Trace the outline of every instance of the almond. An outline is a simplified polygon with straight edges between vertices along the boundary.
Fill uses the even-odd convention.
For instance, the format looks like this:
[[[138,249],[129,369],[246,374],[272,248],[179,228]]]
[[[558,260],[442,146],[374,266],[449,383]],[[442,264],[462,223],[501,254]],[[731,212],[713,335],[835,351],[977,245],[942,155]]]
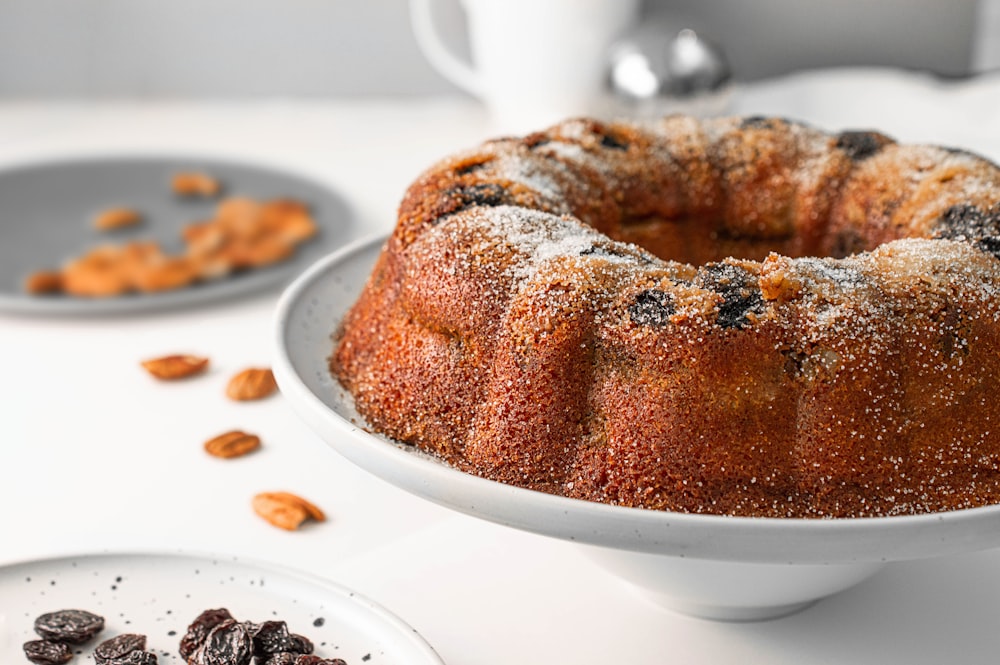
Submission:
[[[250,238],[259,235],[262,229],[260,223],[262,207],[260,203],[254,199],[243,197],[232,197],[222,201],[216,208],[214,223],[227,232],[240,237]]]
[[[144,361],[141,364],[150,374],[159,379],[166,380],[171,380],[189,377],[201,373],[208,367],[209,359],[191,355],[169,355]]]
[[[288,242],[295,243],[300,243],[314,236],[318,232],[318,228],[312,217],[307,213],[299,213],[295,214],[287,214],[281,217],[280,220],[277,233],[279,237]]]
[[[269,235],[273,235],[291,244],[297,244],[310,238],[316,234],[318,229],[310,213],[308,206],[299,201],[291,199],[276,199],[266,202],[261,211],[261,224],[266,230]]]
[[[199,279],[204,280],[211,280],[223,278],[231,274],[235,269],[235,267],[230,259],[222,252],[215,252],[208,254],[191,256],[191,264]]]
[[[129,269],[161,260],[167,257],[167,255],[157,241],[132,241],[118,248],[118,261]]]
[[[266,492],[257,494],[252,501],[252,507],[258,515],[274,526],[287,530],[295,530],[309,518],[320,522],[325,521],[325,514],[317,506],[294,494],[286,492]]]
[[[216,251],[224,244],[226,237],[224,230],[212,220],[189,224],[183,228],[181,234],[189,254],[202,255]]]
[[[179,172],[174,175],[172,181],[172,189],[174,193],[180,196],[196,196],[209,197],[216,196],[222,189],[220,181],[213,177],[205,173],[197,172]]]
[[[225,248],[222,255],[230,261],[235,268],[250,268],[261,267],[285,260],[294,255],[295,247],[281,238],[274,236],[264,236],[253,239],[242,239],[238,242],[234,242]]]
[[[25,279],[24,284],[25,291],[31,294],[42,294],[57,293],[63,290],[63,277],[61,272],[55,271],[39,271],[28,275]]]
[[[122,248],[113,246],[103,246],[94,249],[65,265],[62,274],[63,288],[68,294],[91,297],[107,297],[119,295],[129,290],[130,286],[128,275],[123,266],[125,257]]]
[[[135,267],[131,275],[133,284],[140,292],[155,292],[175,289],[189,285],[198,277],[198,267],[194,262],[186,257],[163,257],[156,260],[152,260]]]
[[[103,210],[94,215],[92,222],[94,228],[100,231],[108,231],[136,225],[142,221],[142,215],[137,210],[126,207],[115,207]]]
[[[238,401],[245,401],[262,399],[274,393],[277,387],[272,371],[266,368],[248,368],[233,376],[227,385],[226,394],[229,398]]]
[[[260,448],[261,442],[258,436],[235,430],[220,435],[206,441],[203,446],[205,451],[212,456],[225,459],[240,457]]]

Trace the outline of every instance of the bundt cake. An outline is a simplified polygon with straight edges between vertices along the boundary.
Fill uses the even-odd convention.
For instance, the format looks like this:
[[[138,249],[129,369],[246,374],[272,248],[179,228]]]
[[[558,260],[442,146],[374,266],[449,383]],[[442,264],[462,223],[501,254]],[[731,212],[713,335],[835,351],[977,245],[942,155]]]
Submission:
[[[773,517],[863,517],[943,511],[1000,503],[1000,169],[985,159],[960,150],[899,144],[883,134],[865,131],[831,134],[788,120],[756,117],[703,120],[674,116],[643,124],[573,119],[527,137],[498,139],[435,164],[408,189],[397,222],[360,297],[335,334],[330,367],[373,430],[432,453],[461,470],[501,482],[579,499],[670,511]]]

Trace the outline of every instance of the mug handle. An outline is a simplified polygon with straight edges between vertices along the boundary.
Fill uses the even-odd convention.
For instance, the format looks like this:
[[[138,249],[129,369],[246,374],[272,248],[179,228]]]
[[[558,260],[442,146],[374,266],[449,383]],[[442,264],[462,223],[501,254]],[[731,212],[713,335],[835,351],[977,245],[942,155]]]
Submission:
[[[480,98],[483,92],[483,85],[472,67],[455,56],[442,42],[434,23],[432,11],[433,0],[410,0],[411,18],[412,27],[418,44],[426,56],[439,72],[459,87]]]

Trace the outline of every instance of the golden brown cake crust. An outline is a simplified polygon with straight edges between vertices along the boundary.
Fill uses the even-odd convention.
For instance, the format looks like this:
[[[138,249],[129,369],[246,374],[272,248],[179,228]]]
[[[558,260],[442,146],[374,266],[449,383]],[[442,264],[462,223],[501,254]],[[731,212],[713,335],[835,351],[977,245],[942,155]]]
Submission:
[[[785,517],[897,515],[1000,503],[1000,314],[1000,169],[981,157],[945,148],[901,145],[874,131],[831,134],[774,117],[697,120],[676,115],[643,125],[574,119],[528,137],[497,140],[439,162],[412,184],[401,203],[398,221],[360,298],[338,330],[331,368],[374,430],[434,453],[458,468],[493,480],[580,499],[674,511]]]

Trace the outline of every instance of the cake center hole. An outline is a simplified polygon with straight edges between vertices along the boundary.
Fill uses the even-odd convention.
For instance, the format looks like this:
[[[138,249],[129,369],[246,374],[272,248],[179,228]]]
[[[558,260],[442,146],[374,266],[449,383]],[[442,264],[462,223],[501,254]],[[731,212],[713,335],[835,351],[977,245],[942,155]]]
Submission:
[[[682,262],[698,266],[723,260],[728,257],[747,260],[762,261],[772,252],[792,257],[811,256],[841,258],[857,252],[870,250],[888,239],[874,244],[858,235],[847,232],[821,237],[806,238],[796,232],[791,220],[788,224],[775,223],[765,224],[758,220],[743,220],[736,222],[719,218],[668,218],[653,216],[624,219],[619,231],[608,234],[616,240],[636,244],[662,259]]]

